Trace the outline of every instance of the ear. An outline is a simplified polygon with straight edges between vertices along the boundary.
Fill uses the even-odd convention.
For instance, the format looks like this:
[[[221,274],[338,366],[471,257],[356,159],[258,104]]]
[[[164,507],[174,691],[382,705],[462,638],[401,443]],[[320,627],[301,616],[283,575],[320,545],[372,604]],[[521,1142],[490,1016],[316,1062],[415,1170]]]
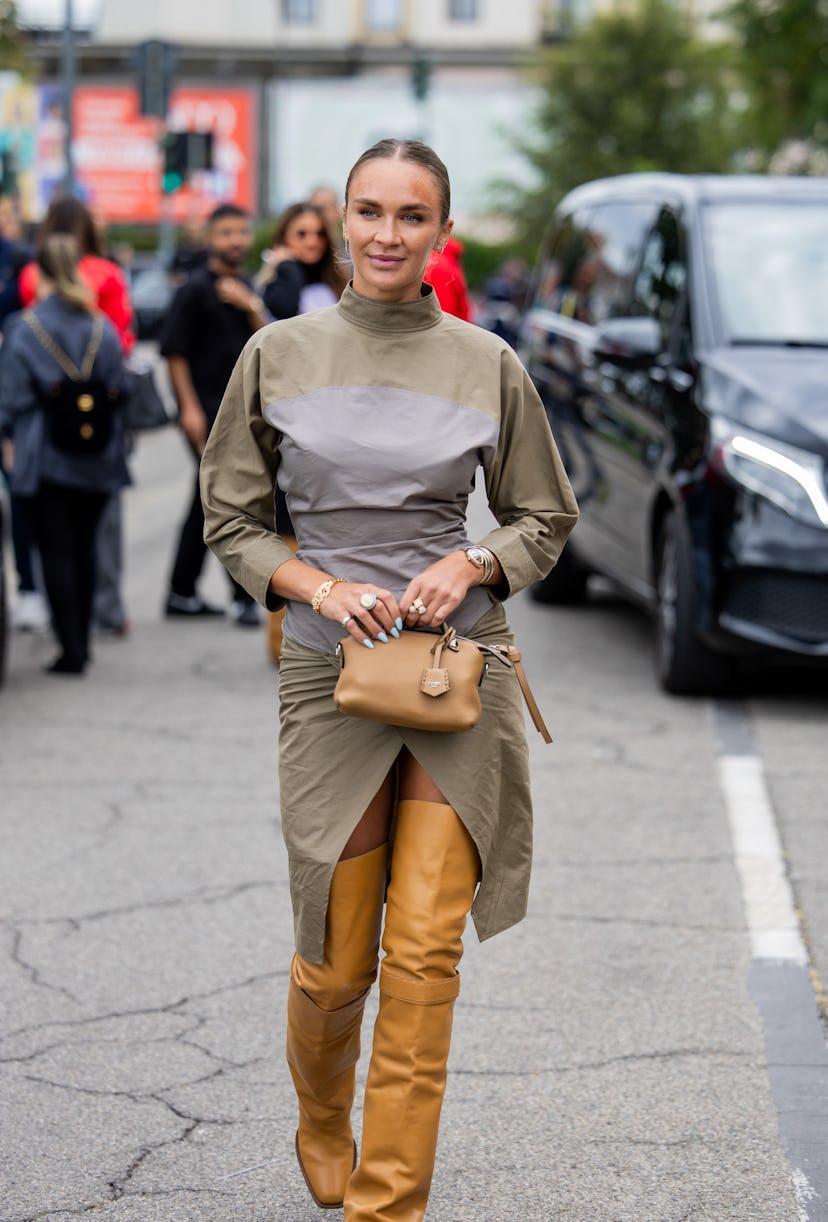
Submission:
[[[441,228],[440,232],[436,240],[433,248],[436,253],[442,252],[449,238],[454,226],[454,219],[449,219]]]

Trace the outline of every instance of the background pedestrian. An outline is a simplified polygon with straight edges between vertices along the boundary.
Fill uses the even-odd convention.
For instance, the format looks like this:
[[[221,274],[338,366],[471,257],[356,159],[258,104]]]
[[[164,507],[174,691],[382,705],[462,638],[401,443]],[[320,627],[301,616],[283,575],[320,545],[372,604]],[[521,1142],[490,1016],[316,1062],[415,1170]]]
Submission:
[[[117,331],[124,355],[130,354],[134,346],[133,315],[125,275],[117,264],[105,256],[101,242],[102,225],[80,199],[67,195],[53,200],[38,231],[36,245],[39,250],[53,234],[72,235],[79,251],[78,273],[91,292],[94,304],[108,319]],[[92,616],[97,627],[115,635],[126,635],[130,628],[122,592],[123,562],[123,533],[120,493],[115,493],[108,501],[98,523],[96,543],[96,586]],[[30,263],[20,273],[20,294],[24,306],[30,305],[36,297],[38,272],[35,263]]]
[[[335,244],[322,211],[305,201],[289,206],[277,222],[270,249],[264,254],[266,266],[257,283],[267,308],[274,319],[285,319],[333,304],[338,300],[347,281],[338,263]]]
[[[37,262],[37,303],[31,311],[32,325],[24,314],[8,338],[8,360],[4,360],[0,385],[0,419],[10,428],[13,446],[12,469],[13,489],[26,500],[40,555],[53,624],[62,652],[48,669],[54,673],[81,675],[90,659],[89,642],[95,567],[95,531],[108,499],[128,482],[119,400],[127,393],[121,345],[113,326],[95,310],[94,299],[79,273],[77,245],[71,235],[51,234],[39,247]],[[95,395],[102,403],[102,420],[95,425],[103,442],[82,453],[66,447],[54,425],[57,400],[62,392],[77,397],[77,387],[67,377],[63,355],[88,385],[87,399]]]
[[[209,256],[206,266],[193,270],[177,291],[160,330],[160,351],[167,361],[172,386],[179,410],[179,423],[197,467],[189,509],[181,527],[165,605],[166,616],[191,618],[224,614],[223,609],[204,600],[196,591],[206,553],[203,535],[204,519],[198,484],[197,465],[235,363],[249,337],[270,319],[243,270],[254,243],[249,213],[232,203],[218,206],[207,219],[206,238]],[[233,617],[242,627],[260,624],[260,613],[254,601],[241,584],[231,577]]]

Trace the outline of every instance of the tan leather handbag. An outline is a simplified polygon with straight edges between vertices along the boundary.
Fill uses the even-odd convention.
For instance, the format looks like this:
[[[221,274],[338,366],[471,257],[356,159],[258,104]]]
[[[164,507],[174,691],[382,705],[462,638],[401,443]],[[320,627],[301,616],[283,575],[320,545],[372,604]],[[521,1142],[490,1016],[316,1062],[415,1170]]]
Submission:
[[[441,632],[404,630],[399,638],[371,651],[350,635],[336,645],[341,671],[334,692],[335,704],[341,713],[402,727],[447,732],[466,731],[478,723],[482,712],[479,690],[488,669],[487,654],[515,671],[535,726],[547,742],[552,741],[528,686],[521,664],[521,653],[513,646],[489,646],[460,636],[446,624]]]

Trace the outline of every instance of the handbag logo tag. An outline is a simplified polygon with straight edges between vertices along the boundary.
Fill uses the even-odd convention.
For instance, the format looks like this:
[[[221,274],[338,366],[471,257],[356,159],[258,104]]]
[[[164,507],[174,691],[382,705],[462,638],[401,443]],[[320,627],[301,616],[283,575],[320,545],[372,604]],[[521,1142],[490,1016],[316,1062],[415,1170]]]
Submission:
[[[423,671],[421,682],[421,691],[428,696],[436,697],[448,692],[450,687],[448,671],[443,668],[428,668]]]

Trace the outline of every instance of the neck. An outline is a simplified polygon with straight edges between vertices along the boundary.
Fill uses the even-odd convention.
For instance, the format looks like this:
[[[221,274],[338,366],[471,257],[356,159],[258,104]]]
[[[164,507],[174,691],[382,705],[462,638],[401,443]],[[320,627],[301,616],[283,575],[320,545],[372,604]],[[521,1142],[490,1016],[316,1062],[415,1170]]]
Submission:
[[[213,254],[209,260],[209,266],[212,271],[219,275],[234,276],[239,276],[240,272],[238,266],[227,262],[218,255]]]

